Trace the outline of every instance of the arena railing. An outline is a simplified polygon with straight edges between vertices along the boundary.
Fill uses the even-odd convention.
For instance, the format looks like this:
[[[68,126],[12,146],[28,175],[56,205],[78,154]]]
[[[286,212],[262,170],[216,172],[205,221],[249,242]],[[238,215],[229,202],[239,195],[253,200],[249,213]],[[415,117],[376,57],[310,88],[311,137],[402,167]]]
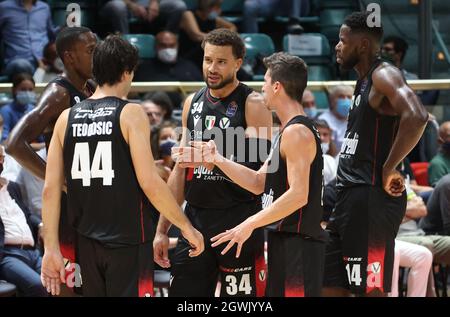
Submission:
[[[184,95],[197,91],[206,84],[203,82],[134,82],[130,91],[140,93],[140,92],[161,91],[166,91],[179,92]],[[450,90],[450,79],[432,79],[428,80],[408,80],[408,84],[415,90]],[[348,85],[353,86],[357,83],[354,81],[310,81],[308,84],[308,89],[315,91],[325,90],[329,87],[337,85]],[[12,89],[12,83],[0,83],[0,93],[10,93]],[[243,82],[258,91],[262,88],[263,82],[260,81],[256,82]],[[46,85],[45,83],[38,83],[35,90],[39,93],[43,91]]]

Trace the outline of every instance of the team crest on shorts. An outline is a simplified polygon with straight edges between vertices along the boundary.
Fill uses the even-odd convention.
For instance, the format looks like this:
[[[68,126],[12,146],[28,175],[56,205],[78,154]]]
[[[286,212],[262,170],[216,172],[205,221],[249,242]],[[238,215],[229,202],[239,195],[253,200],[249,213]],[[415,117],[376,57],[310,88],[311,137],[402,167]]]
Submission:
[[[205,125],[208,130],[210,130],[214,127],[216,119],[216,118],[217,117],[208,115],[207,117],[206,115],[205,121]]]
[[[227,129],[230,125],[230,119],[226,117],[223,117],[219,122],[219,127],[222,129]]]
[[[236,102],[234,101],[232,101],[228,106],[226,112],[226,116],[229,117],[234,117],[237,111],[238,106]]]

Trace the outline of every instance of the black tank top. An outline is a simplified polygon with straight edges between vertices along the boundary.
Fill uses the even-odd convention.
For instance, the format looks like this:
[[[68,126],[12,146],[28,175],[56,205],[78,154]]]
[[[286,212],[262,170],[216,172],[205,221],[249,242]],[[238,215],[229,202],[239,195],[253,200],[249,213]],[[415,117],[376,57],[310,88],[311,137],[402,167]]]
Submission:
[[[140,187],[134,170],[129,147],[122,135],[120,124],[120,115],[123,108],[129,102],[115,97],[107,97],[98,100],[88,99],[76,104],[70,111],[64,143],[64,166],[67,185],[68,215],[70,224],[76,229],[78,233],[112,247],[127,245],[135,245],[152,239],[152,227],[150,209],[150,205]]]
[[[397,132],[399,120],[398,116],[392,116],[382,115],[376,112],[369,104],[369,95],[372,85],[372,73],[380,64],[382,60],[376,60],[373,65],[366,78],[358,80],[356,85],[348,118],[348,124],[340,154],[337,175],[337,188],[351,187],[357,185],[363,185],[382,186],[382,169],[385,162],[390,151]]]
[[[245,106],[247,97],[253,90],[241,82],[238,87],[228,96],[222,99],[217,99],[211,96],[208,88],[204,88],[197,92],[193,98],[190,108],[187,121],[187,127],[190,134],[190,140],[203,141],[215,140],[219,152],[226,157],[240,163],[245,162],[246,158],[241,155],[243,151],[237,149],[245,144],[245,130],[247,126],[245,116]],[[243,202],[255,200],[256,196],[240,187],[227,178],[223,174],[208,170],[202,166],[186,170],[185,198],[188,203],[196,207],[205,208],[228,208]],[[224,146],[230,145],[226,138],[234,140],[234,146]]]
[[[316,145],[316,155],[310,166],[309,185],[309,192],[307,204],[284,218],[268,226],[269,229],[277,231],[296,233],[318,240],[325,241],[327,235],[320,225],[322,219],[323,211],[322,197],[323,193],[323,161],[320,137],[318,131],[309,118],[300,115],[293,118],[287,123],[285,128],[279,133],[274,141],[269,159],[268,169],[266,176],[265,189],[262,200],[263,208],[267,208],[289,189],[286,161],[281,157],[280,150],[281,139],[283,131],[289,126],[295,124],[301,124],[309,128],[315,137]]]
[[[95,92],[95,88],[88,80],[87,87],[90,93],[89,96],[87,96],[72,85],[72,83],[66,78],[62,76],[58,76],[48,83],[47,87],[54,83],[64,88],[68,91],[69,95],[69,104],[71,108],[76,104],[91,96]],[[47,150],[48,150],[51,138],[53,134],[53,131],[43,133]]]

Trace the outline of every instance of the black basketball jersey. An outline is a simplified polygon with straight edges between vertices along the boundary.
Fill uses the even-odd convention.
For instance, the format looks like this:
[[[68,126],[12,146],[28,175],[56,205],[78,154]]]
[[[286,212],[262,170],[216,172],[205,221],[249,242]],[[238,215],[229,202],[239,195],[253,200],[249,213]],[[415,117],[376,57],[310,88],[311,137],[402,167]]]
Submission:
[[[356,85],[348,118],[348,125],[340,155],[337,174],[337,188],[349,187],[357,185],[365,185],[382,186],[382,169],[385,162],[390,151],[398,129],[399,120],[398,116],[392,116],[382,115],[376,112],[369,104],[369,95],[372,85],[372,73],[379,66],[382,61],[377,59],[374,63],[366,78],[358,80]]]
[[[238,87],[227,97],[220,99],[211,96],[208,88],[204,88],[195,94],[190,107],[187,122],[187,128],[190,135],[190,140],[205,141],[214,140],[220,153],[225,157],[240,163],[246,162],[245,151],[242,147],[246,145],[245,138],[245,130],[247,126],[245,116],[245,105],[248,96],[253,90],[241,82]],[[202,166],[186,171],[185,198],[188,203],[194,206],[204,208],[228,208],[243,202],[254,200],[256,196],[238,186],[221,173],[215,170],[209,171]]]
[[[56,78],[49,82],[48,86],[49,85],[54,83],[68,90],[69,96],[69,103],[71,108],[76,104],[91,96],[95,90],[95,88],[88,80],[87,87],[90,92],[90,96],[87,96],[72,85],[68,79],[62,76],[57,76]],[[47,150],[48,150],[51,138],[53,134],[53,131],[44,133],[44,142],[45,140]]]
[[[139,184],[134,170],[129,147],[122,135],[120,124],[120,115],[127,101],[114,97],[108,97],[96,100],[87,99],[73,106],[70,111],[64,143],[64,168],[67,185],[68,215],[70,224],[82,235],[110,246],[135,245],[152,239],[150,206]]]
[[[277,231],[296,233],[318,240],[325,240],[326,235],[320,224],[323,213],[322,201],[323,189],[323,161],[320,137],[318,131],[309,118],[300,115],[291,119],[279,133],[274,141],[269,158],[269,162],[266,177],[265,188],[262,200],[263,208],[267,208],[289,189],[287,170],[287,163],[281,156],[280,147],[283,131],[289,126],[295,124],[301,124],[309,128],[315,137],[316,147],[316,155],[310,167],[308,201],[306,205],[282,219],[268,226],[269,229]]]

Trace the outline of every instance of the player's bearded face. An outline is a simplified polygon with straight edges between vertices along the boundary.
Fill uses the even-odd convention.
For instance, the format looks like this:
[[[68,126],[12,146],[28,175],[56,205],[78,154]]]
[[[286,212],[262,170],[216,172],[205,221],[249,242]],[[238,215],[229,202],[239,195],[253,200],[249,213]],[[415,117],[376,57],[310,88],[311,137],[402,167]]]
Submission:
[[[204,77],[205,82],[208,88],[213,89],[220,89],[233,82],[234,80],[234,74],[231,74],[225,77],[217,73],[207,73]]]
[[[357,64],[359,61],[359,56],[358,56],[356,48],[350,53],[346,55],[348,56],[342,56],[342,61],[340,67],[344,70],[350,70],[354,68]]]

